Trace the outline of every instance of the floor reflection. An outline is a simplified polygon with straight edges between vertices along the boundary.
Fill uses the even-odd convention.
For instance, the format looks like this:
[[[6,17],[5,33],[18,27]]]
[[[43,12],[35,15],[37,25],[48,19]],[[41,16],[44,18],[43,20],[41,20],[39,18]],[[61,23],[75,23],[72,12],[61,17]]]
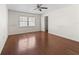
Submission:
[[[48,33],[47,31],[44,35],[45,39],[45,48],[47,48],[48,44]]]
[[[22,52],[26,50],[34,48],[36,44],[36,40],[35,36],[30,36],[32,37],[20,39],[18,43],[18,51]]]

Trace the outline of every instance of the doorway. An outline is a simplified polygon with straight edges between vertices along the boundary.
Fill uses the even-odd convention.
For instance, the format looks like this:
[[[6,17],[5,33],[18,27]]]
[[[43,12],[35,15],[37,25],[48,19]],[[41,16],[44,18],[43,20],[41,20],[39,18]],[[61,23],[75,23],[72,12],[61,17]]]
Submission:
[[[48,32],[48,16],[45,16],[44,20],[45,22],[45,32]]]

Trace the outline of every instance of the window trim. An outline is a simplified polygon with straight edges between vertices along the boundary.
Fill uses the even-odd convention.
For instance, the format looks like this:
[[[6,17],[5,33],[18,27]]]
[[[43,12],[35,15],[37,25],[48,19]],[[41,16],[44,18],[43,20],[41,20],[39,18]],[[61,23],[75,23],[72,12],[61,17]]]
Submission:
[[[31,27],[35,27],[36,25],[36,17],[35,16],[28,16],[28,20],[29,18],[30,17],[34,17],[35,19],[35,26],[28,26]]]
[[[18,27],[20,27],[20,28],[31,27],[35,27],[36,25],[36,17],[34,16],[30,16],[20,15],[18,18]],[[23,26],[21,27],[20,25],[20,17],[27,17],[27,20],[29,20],[29,17],[34,17],[35,19],[35,26],[29,26],[29,22],[27,22],[27,26]]]

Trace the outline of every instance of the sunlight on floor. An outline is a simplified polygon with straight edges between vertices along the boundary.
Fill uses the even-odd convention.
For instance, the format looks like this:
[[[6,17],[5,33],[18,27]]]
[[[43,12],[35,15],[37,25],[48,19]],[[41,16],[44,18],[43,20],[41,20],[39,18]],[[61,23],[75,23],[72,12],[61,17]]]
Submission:
[[[26,50],[28,50],[34,48],[36,43],[36,39],[35,36],[33,36],[29,38],[26,38],[19,40],[18,45],[18,51],[22,52]]]

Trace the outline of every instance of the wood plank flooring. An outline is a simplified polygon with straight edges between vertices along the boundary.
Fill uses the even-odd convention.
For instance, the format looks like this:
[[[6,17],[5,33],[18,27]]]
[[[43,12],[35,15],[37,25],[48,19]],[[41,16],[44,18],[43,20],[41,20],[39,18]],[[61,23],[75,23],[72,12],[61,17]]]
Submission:
[[[79,42],[77,42],[67,39],[60,37],[55,35],[49,34],[46,32],[33,32],[35,33],[31,33],[23,34],[13,35],[9,36],[7,41],[5,45],[1,54],[4,55],[79,55]]]

